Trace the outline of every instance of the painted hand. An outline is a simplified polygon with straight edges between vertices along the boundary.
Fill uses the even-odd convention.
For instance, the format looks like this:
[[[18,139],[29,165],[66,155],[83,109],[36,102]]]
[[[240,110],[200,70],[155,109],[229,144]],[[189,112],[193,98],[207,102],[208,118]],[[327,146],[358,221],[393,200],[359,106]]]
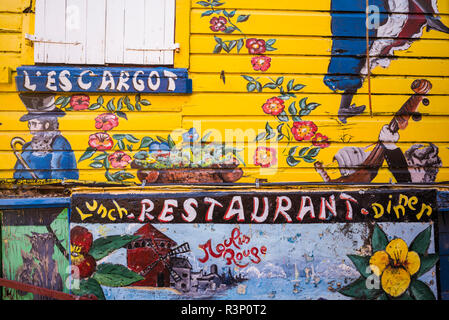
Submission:
[[[379,135],[379,141],[383,143],[383,144],[387,149],[392,150],[396,149],[397,147],[395,143],[399,140],[400,137],[398,132],[394,133],[390,130],[389,125],[384,125]]]

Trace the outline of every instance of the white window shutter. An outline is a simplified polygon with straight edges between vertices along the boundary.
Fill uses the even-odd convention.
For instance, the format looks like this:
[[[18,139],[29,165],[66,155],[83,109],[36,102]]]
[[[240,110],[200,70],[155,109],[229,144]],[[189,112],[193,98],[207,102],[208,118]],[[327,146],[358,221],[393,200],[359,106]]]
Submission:
[[[105,56],[105,63],[117,64],[121,64],[125,61],[123,60],[124,46],[124,18],[125,0],[107,0],[106,7],[106,33]]]
[[[86,15],[87,5],[87,0],[66,0],[66,10],[65,8],[66,16],[65,30],[66,52],[65,63],[72,64],[86,64],[86,35],[87,19]]]
[[[87,0],[86,21],[86,64],[104,64],[105,60],[105,48],[106,26],[106,0]]]
[[[35,63],[100,64],[173,65],[173,57],[175,17],[175,0],[36,0],[35,34],[33,38],[35,42]]]
[[[49,62],[60,63],[65,63],[66,47],[65,31],[66,23],[65,19],[66,15],[65,12],[66,4],[66,0],[36,0],[36,11],[35,34],[38,41],[35,41],[35,62],[40,62],[45,63]]]
[[[129,50],[129,48],[143,48],[144,46],[145,13],[145,0],[128,0],[125,4],[125,11],[124,15],[125,19],[124,32],[124,63],[135,64],[144,64],[144,51],[138,50]]]

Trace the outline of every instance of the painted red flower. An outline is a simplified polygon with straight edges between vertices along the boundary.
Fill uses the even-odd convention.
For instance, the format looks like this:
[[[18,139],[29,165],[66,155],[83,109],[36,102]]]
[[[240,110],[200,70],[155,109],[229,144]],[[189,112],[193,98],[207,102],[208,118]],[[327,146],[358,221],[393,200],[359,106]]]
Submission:
[[[132,160],[132,158],[124,152],[122,151],[117,151],[107,157],[110,163],[113,168],[125,168]]]
[[[267,168],[277,164],[276,149],[272,148],[264,147],[258,147],[255,152],[254,157],[254,164],[262,167],[263,168]]]
[[[96,260],[88,253],[91,247],[93,242],[93,236],[85,227],[77,226],[72,228],[70,232],[71,263],[77,268],[72,268],[72,276],[75,278],[81,278],[81,279],[90,277],[96,269]]]
[[[105,113],[96,117],[95,120],[96,121],[95,126],[98,130],[108,131],[118,126],[119,122],[118,118],[115,114],[111,113]]]
[[[284,108],[285,110],[284,100],[281,99],[277,97],[273,97],[273,98],[268,99],[264,105],[262,107],[263,111],[267,114],[276,115],[274,116],[278,115],[283,112]]]
[[[113,141],[111,137],[107,133],[99,132],[100,133],[96,133],[89,136],[89,146],[96,149],[97,150],[101,151],[108,150],[112,149],[113,145]]]
[[[213,17],[210,21],[210,25],[211,23],[210,29],[215,32],[222,31],[224,31],[226,28],[227,20],[225,17],[221,16],[219,17]]]
[[[251,59],[251,62],[254,70],[257,71],[266,71],[270,68],[271,64],[271,58],[267,56],[256,56]]]
[[[90,97],[86,95],[73,95],[70,100],[70,106],[76,111],[80,110],[84,110],[88,108],[89,106],[90,101]]]
[[[300,121],[298,122],[294,122],[291,131],[297,141],[310,140],[315,134],[318,128],[317,127],[312,121]]]
[[[247,47],[250,54],[262,54],[266,51],[266,47],[265,40],[261,39],[251,38],[246,40],[246,47]]]
[[[321,148],[325,148],[329,147],[330,143],[327,136],[323,135],[320,133],[315,133],[317,134],[313,137],[312,142],[313,145]]]

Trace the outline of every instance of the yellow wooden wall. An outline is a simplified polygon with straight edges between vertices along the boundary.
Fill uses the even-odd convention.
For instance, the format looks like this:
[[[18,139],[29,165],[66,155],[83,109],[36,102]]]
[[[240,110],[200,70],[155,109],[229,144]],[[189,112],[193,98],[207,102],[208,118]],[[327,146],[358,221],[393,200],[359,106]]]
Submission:
[[[438,146],[443,164],[436,181],[449,181],[449,143],[449,35],[434,31],[427,32],[407,50],[397,52],[398,56],[387,69],[376,67],[371,80],[373,117],[367,109],[362,115],[349,119],[346,125],[339,123],[336,116],[340,102],[340,95],[331,91],[323,82],[331,55],[330,0],[305,1],[277,0],[223,0],[224,4],[218,9],[236,10],[235,16],[250,15],[248,21],[239,23],[239,27],[247,38],[276,39],[274,46],[277,50],[265,53],[271,58],[271,67],[266,72],[254,71],[251,64],[252,55],[243,47],[241,51],[213,53],[216,44],[215,35],[227,41],[243,37],[238,31],[228,35],[210,30],[210,19],[216,15],[202,16],[206,9],[195,1],[177,0],[177,40],[181,45],[181,52],[175,56],[175,67],[187,67],[193,83],[193,94],[173,96],[165,95],[142,95],[152,103],[139,112],[128,112],[128,121],[122,121],[112,133],[130,133],[140,139],[144,136],[166,136],[176,129],[187,129],[200,124],[201,135],[212,129],[225,143],[226,129],[231,129],[259,133],[264,130],[267,122],[275,129],[278,123],[274,117],[263,112],[262,105],[270,98],[278,94],[273,90],[265,89],[261,92],[247,92],[247,82],[241,75],[249,75],[266,84],[268,77],[275,79],[284,77],[285,84],[290,80],[306,86],[297,93],[297,100],[307,97],[307,101],[321,104],[310,115],[303,117],[303,121],[314,121],[320,132],[329,138],[330,146],[321,150],[316,159],[333,168],[328,171],[332,178],[339,176],[333,156],[343,146],[365,147],[376,142],[382,126],[389,123],[394,114],[413,92],[410,87],[414,79],[425,78],[433,83],[429,106],[420,108],[424,118],[419,122],[411,122],[408,128],[400,133],[399,147],[405,152],[414,143],[431,142]],[[33,33],[33,14],[23,12],[29,5],[29,0],[3,0],[0,4],[0,121],[0,178],[12,178],[16,159],[10,147],[11,137],[20,136],[27,141],[31,138],[26,124],[18,119],[27,111],[17,95],[14,81],[15,70],[19,65],[33,64],[33,50],[30,42],[24,39],[24,33]],[[255,136],[251,135],[238,142],[245,150],[241,154],[245,161],[244,176],[239,182],[254,182],[256,178],[266,179],[270,182],[285,182],[289,181],[318,182],[323,181],[311,163],[302,162],[293,168],[287,164],[284,149],[292,147],[281,141],[277,146],[278,166],[266,169],[254,164]],[[70,111],[60,122],[60,130],[73,146],[77,160],[85,152],[89,135],[95,132],[94,119],[100,112],[92,111]],[[89,167],[88,160],[78,163],[81,180],[105,181],[104,171]],[[353,101],[358,105],[368,105],[368,90],[366,81]],[[449,26],[449,1],[439,1],[439,10],[444,23]],[[395,181],[385,164],[374,182]],[[293,143],[298,147],[311,146],[310,141]],[[90,101],[95,101],[99,95],[91,94]],[[186,29],[190,29],[189,37],[184,36]],[[105,100],[116,96],[112,96],[104,96]],[[286,109],[290,103],[286,101]]]

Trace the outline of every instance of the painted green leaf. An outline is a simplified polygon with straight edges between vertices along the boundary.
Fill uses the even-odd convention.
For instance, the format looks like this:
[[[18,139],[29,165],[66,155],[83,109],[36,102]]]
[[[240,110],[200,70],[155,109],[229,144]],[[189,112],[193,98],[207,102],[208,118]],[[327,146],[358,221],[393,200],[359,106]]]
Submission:
[[[300,161],[295,159],[294,157],[290,156],[286,158],[286,161],[289,166],[293,167],[299,164],[300,162]]]
[[[253,82],[257,80],[253,78],[253,77],[245,75],[242,75],[243,79],[245,79],[246,81]]]
[[[196,3],[204,7],[207,7],[211,5],[209,2],[203,1],[200,1],[196,2]]]
[[[369,300],[375,299],[384,292],[380,289],[368,289],[366,283],[367,279],[363,277],[361,277],[349,285],[348,285],[337,291],[340,293],[346,296],[360,299]]]
[[[103,163],[98,161],[96,161],[89,164],[89,166],[93,168],[101,168],[103,167]]]
[[[271,46],[276,42],[276,39],[269,39],[266,41],[266,45]]]
[[[294,91],[298,91],[304,88],[305,86],[306,85],[298,84],[294,86],[293,89]]]
[[[244,41],[243,39],[239,39],[237,43],[237,52],[239,53],[242,48],[244,45]]]
[[[91,160],[93,160],[97,161],[104,160],[106,157],[107,159],[108,154],[106,153],[102,153],[104,154],[101,154]]]
[[[377,223],[374,226],[374,228],[372,238],[372,248],[373,252],[385,250],[385,249],[389,242],[387,236]]]
[[[410,287],[410,289],[411,293],[416,300],[436,300],[436,299],[432,291],[427,284],[419,280],[412,280]]]
[[[142,137],[141,143],[139,149],[141,149],[149,147],[149,146],[154,140],[150,137],[144,137],[143,139]]]
[[[106,179],[109,181],[114,181],[114,179],[110,173],[108,172],[110,171],[106,171],[105,174]]]
[[[376,300],[389,300],[388,296],[387,294],[383,292],[384,293],[382,293],[378,296]]]
[[[265,131],[260,133],[256,136],[255,140],[256,142],[259,141],[263,140],[267,134]]]
[[[239,15],[237,18],[237,22],[244,22],[248,20],[250,16],[251,15]]]
[[[369,256],[368,256],[348,255],[348,257],[353,263],[356,268],[364,278],[366,278],[373,274],[372,273],[369,267],[370,256]]]
[[[303,157],[309,148],[310,147],[304,147],[299,151],[298,156],[299,157]]]
[[[298,147],[296,146],[292,147],[289,151],[289,156],[293,156],[296,151]]]
[[[58,105],[62,104],[64,100],[64,96],[60,96],[56,99],[55,104]]]
[[[302,98],[299,103],[299,105],[301,109],[305,109],[307,104],[307,97],[303,98]]]
[[[278,86],[274,83],[268,83],[264,85],[263,88],[276,89],[277,87]]]
[[[103,105],[104,101],[104,98],[101,96],[100,95],[97,99],[97,103],[101,105]]]
[[[284,81],[284,77],[282,76],[283,77],[278,77],[276,81],[276,85],[278,86],[282,85],[283,81]]]
[[[78,161],[79,162],[80,162],[87,159],[91,158],[96,152],[98,150],[94,149],[96,148],[88,147],[84,153],[80,158]]]
[[[151,102],[145,99],[141,99],[140,103],[145,106],[147,106],[151,105]]]
[[[107,110],[111,111],[111,112],[115,111],[114,98],[112,98],[107,104]]]
[[[88,278],[90,279],[84,279],[80,280],[79,284],[79,288],[73,288],[72,287],[71,292],[75,295],[81,296],[91,294],[95,295],[99,300],[105,300],[105,298],[103,290],[98,282],[98,281],[93,278]]]
[[[128,120],[126,113],[121,111],[116,111],[116,114],[117,116],[125,119]]]
[[[175,143],[170,135],[168,135],[167,140],[168,144],[171,150],[172,149],[175,147]]]
[[[233,33],[236,29],[235,27],[231,26],[230,26],[226,28],[223,32],[228,34]],[[228,50],[227,52],[229,52]]]
[[[307,157],[312,158],[317,156],[320,151],[320,148],[319,147],[315,147],[311,149],[310,150],[307,154]]]
[[[130,134],[126,134],[125,137],[128,141],[132,143],[136,143],[140,141],[139,139],[138,139],[134,136]]]
[[[297,110],[295,106],[296,101],[295,103],[295,101],[291,103],[288,109],[288,110],[291,115],[295,115],[297,114]]]
[[[116,250],[139,238],[141,236],[125,235],[111,235],[113,236],[108,236],[95,239],[89,252],[89,253],[95,260],[99,260],[103,258],[111,253]]]
[[[249,92],[253,92],[256,88],[256,84],[254,83],[248,83],[247,86],[247,91]]]
[[[206,10],[208,11],[203,12],[201,16],[201,17],[205,16],[209,16],[215,12],[212,10]]]
[[[145,279],[142,276],[130,270],[123,265],[117,264],[104,263],[97,266],[97,271],[93,274],[94,279],[98,281],[102,285],[112,287],[120,287],[127,286],[133,283]]]
[[[287,85],[287,91],[291,91],[293,88],[294,83],[294,79],[293,79],[289,81]]]
[[[414,299],[407,291],[405,292],[400,296],[396,298],[393,299],[396,300],[414,300]]]
[[[124,144],[123,140],[118,140],[117,144],[120,150],[124,150],[125,148],[125,142]]]
[[[420,268],[415,277],[418,278],[426,273],[436,264],[439,259],[439,256],[436,254],[429,254],[425,255],[420,255],[420,261],[421,265]]]
[[[123,103],[124,97],[122,97],[118,100],[117,105],[117,111],[120,111],[123,107]]]
[[[94,104],[90,105],[88,109],[91,110],[96,110],[100,108],[101,106],[101,105],[97,103],[92,103]]]
[[[430,244],[432,226],[430,226],[418,234],[412,242],[409,248],[410,251],[414,251],[418,253],[419,254],[425,254]]]
[[[109,169],[110,168],[110,164],[108,159],[107,157],[103,160],[103,164],[105,169]]]
[[[216,54],[220,53],[223,48],[221,44],[217,44],[214,49],[213,52],[215,54]]]
[[[148,155],[147,151],[141,151],[137,152],[134,156],[135,159],[142,160],[146,159]]]
[[[63,109],[68,105],[71,99],[71,97],[67,96],[65,96],[60,108]]]
[[[126,135],[124,134],[116,134],[112,135],[112,138],[116,140],[120,140],[124,139]]]

